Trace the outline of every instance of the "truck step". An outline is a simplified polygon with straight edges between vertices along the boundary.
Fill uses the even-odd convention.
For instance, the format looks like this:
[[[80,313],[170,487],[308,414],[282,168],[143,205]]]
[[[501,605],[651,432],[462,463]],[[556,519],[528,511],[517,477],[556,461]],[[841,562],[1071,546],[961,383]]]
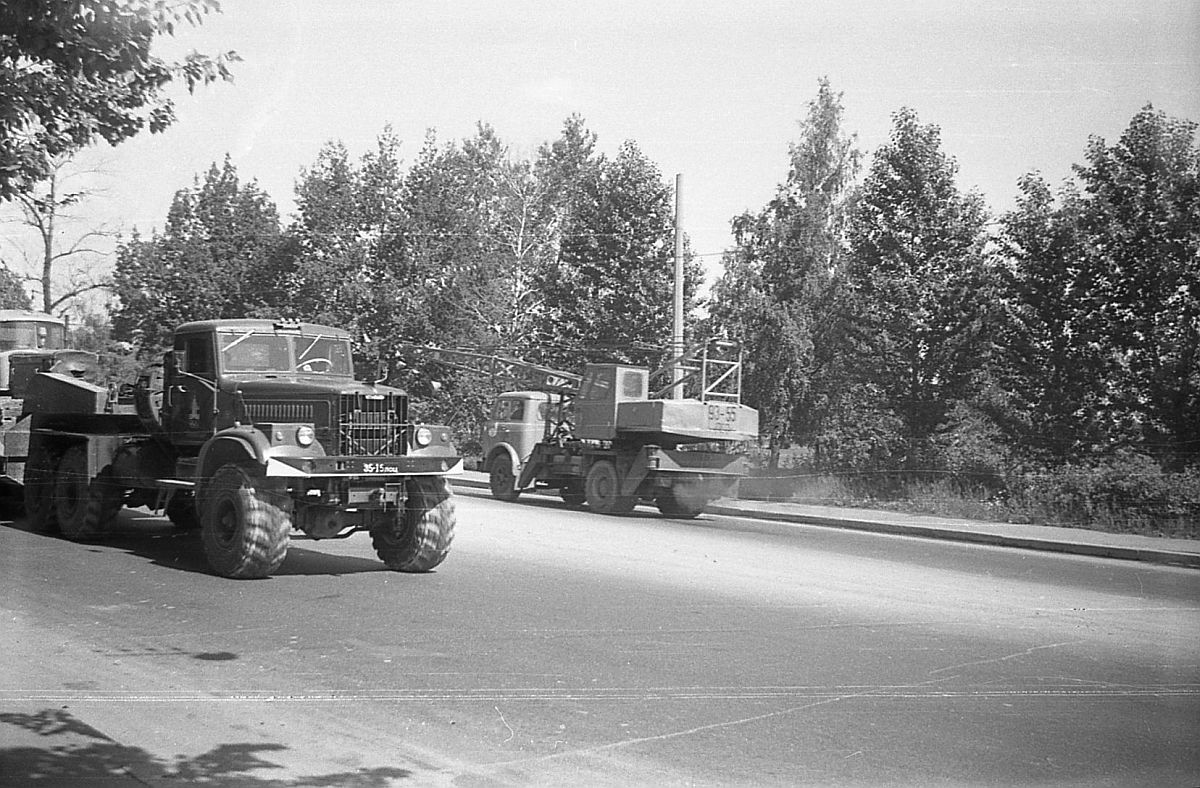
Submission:
[[[157,479],[156,483],[158,487],[166,489],[183,490],[193,490],[195,487],[195,482],[181,479]]]

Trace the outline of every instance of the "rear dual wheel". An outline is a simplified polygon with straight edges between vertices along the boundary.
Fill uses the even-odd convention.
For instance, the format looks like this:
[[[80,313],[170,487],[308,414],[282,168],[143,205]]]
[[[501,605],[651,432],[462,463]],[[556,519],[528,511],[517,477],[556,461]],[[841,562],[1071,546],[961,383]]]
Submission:
[[[609,514],[623,514],[632,511],[637,501],[636,496],[621,495],[622,480],[615,464],[609,460],[597,460],[589,469],[585,483],[585,496],[589,508],[598,513]]]
[[[33,531],[40,533],[58,533],[59,527],[54,500],[55,475],[53,458],[39,455],[36,459],[32,457],[26,467],[23,482],[24,507],[29,525]]]
[[[59,461],[53,484],[53,502],[54,518],[62,535],[70,540],[85,540],[94,538],[103,533],[124,504],[125,490],[115,484],[108,469],[102,470],[95,479],[89,477],[87,454],[83,446],[75,446],[68,449]]]
[[[702,482],[682,481],[661,490],[655,498],[655,503],[662,514],[669,517],[693,519],[701,514],[709,501],[707,491]]]

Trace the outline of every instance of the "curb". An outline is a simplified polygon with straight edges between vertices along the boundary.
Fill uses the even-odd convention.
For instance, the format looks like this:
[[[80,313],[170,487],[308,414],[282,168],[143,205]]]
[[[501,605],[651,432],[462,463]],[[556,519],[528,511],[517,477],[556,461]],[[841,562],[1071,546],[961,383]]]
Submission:
[[[794,512],[761,511],[729,504],[727,498],[706,508],[708,514],[800,525],[805,525],[873,533],[934,539],[999,547],[1043,551],[1084,556],[1136,561],[1189,568],[1200,568],[1200,553],[1098,542],[1076,541],[1043,537],[1035,537],[923,525],[860,519],[849,517],[830,517]],[[489,489],[487,481],[452,476],[451,485],[476,489]],[[1083,531],[1090,536],[1099,532]]]
[[[753,511],[733,506],[716,504],[708,507],[708,512],[725,516],[741,517],[883,534],[916,537],[1000,547],[1043,551],[1094,557],[1139,561],[1191,568],[1200,568],[1200,554],[1170,550],[1000,534],[992,532],[963,530],[846,518],[835,518],[797,513],[784,513]]]

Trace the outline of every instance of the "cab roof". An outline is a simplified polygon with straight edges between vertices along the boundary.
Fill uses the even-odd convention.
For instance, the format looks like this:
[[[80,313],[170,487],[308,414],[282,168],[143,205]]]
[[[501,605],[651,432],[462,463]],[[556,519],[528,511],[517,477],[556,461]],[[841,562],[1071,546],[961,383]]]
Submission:
[[[312,323],[265,319],[237,318],[194,321],[182,324],[176,328],[176,333],[200,333],[212,331],[252,331],[258,333],[305,334],[307,335],[320,334],[341,338],[350,339],[350,333],[344,329]]]
[[[65,321],[61,319],[45,313],[27,310],[13,309],[0,309],[0,322],[31,321],[50,323],[60,325],[64,325]]]

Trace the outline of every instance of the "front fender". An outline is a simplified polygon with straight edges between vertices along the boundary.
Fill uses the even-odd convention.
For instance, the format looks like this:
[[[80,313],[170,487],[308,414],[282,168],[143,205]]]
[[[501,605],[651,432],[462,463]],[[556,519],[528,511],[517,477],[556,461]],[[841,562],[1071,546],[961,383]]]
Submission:
[[[200,452],[198,459],[198,481],[202,487],[203,480],[211,478],[219,467],[228,464],[254,463],[260,465],[265,465],[270,445],[266,437],[257,429],[247,426],[236,426],[220,431],[206,442]]]
[[[511,462],[511,466],[514,476],[519,476],[522,469],[523,464],[512,445],[505,443],[501,443],[494,446],[486,459],[484,467],[484,471],[490,471],[492,464],[496,457],[501,456],[507,456]]]

